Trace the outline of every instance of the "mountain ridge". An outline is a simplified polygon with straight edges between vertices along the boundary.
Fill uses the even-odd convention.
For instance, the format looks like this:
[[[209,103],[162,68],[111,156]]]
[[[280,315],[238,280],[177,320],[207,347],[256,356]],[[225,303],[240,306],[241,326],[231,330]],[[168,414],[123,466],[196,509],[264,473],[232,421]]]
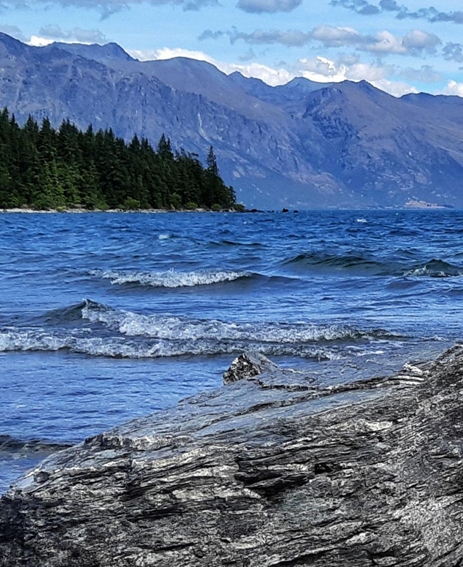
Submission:
[[[282,207],[309,208],[402,208],[411,203],[421,203],[425,206],[463,207],[463,193],[460,189],[463,170],[463,100],[459,98],[417,94],[396,98],[363,81],[319,84],[299,77],[282,86],[272,87],[257,79],[247,78],[236,72],[228,76],[209,63],[185,58],[144,62],[134,59],[116,44],[92,45],[58,43],[39,48],[26,45],[5,34],[0,34],[0,105],[15,113],[18,122],[24,122],[30,114],[38,120],[48,117],[55,127],[67,118],[79,127],[112,128],[116,134],[128,140],[136,133],[155,143],[164,132],[177,147],[204,157],[210,145],[214,146],[222,176],[236,190],[238,199],[248,206],[269,209]]]

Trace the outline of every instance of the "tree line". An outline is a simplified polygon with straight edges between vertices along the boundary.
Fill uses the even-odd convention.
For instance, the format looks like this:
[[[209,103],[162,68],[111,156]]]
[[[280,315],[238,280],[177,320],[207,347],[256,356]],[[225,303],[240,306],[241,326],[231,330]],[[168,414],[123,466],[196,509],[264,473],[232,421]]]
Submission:
[[[232,208],[236,206],[234,189],[225,184],[220,176],[214,151],[210,148],[205,167],[196,155],[182,151],[174,152],[170,141],[163,134],[155,150],[147,139],[135,137],[128,143],[116,136],[111,129],[94,131],[91,125],[84,133],[69,121],[65,120],[58,129],[54,129],[48,119],[44,119],[40,124],[30,116],[22,127],[5,108],[0,114],[0,208],[30,207],[38,210],[74,208],[97,209],[193,209],[198,207],[216,210]]]

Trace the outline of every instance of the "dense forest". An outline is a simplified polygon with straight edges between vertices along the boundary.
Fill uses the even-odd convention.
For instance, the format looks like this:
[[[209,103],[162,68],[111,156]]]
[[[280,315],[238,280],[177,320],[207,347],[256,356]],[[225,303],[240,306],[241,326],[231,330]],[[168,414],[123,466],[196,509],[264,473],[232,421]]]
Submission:
[[[213,148],[210,148],[205,168],[200,162],[197,155],[184,152],[174,152],[168,139],[162,136],[155,150],[146,139],[139,139],[136,135],[129,144],[114,135],[111,129],[94,131],[91,126],[84,132],[68,121],[64,121],[58,130],[53,128],[47,118],[39,125],[31,116],[22,127],[6,109],[0,113],[0,208],[30,207],[38,210],[74,208],[97,209],[193,209],[199,207],[215,210],[227,209],[235,206],[235,196],[233,188],[226,186],[220,176]]]

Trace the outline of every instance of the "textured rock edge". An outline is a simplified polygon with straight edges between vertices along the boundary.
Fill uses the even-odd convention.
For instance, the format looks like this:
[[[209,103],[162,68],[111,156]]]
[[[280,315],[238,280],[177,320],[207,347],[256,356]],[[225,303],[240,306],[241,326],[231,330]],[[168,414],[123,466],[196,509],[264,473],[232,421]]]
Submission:
[[[177,408],[125,424],[49,458],[18,482],[0,502],[0,566],[29,566],[181,566],[224,565],[267,567],[304,565],[327,566],[462,566],[463,562],[463,349],[459,345],[429,365],[419,366],[406,365],[398,375],[319,389],[306,374],[280,370],[264,358],[254,355],[237,359],[224,379],[229,386],[183,401]]]

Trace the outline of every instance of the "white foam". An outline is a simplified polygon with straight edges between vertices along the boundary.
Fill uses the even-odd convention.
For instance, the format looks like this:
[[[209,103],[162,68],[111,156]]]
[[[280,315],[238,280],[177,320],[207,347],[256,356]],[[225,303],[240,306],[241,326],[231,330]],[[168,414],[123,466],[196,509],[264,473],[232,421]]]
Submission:
[[[423,265],[407,271],[403,274],[404,276],[415,277],[423,276],[444,278],[445,277],[458,277],[463,275],[463,270],[456,266],[447,263],[447,262],[439,260],[431,260],[431,261]]]
[[[463,275],[463,271],[449,271],[434,269],[427,266],[423,266],[415,269],[406,271],[403,275],[406,277],[420,277],[424,276],[437,278],[456,277],[460,277]]]
[[[96,275],[104,279],[108,279],[113,285],[136,284],[148,287],[158,287],[171,288],[190,287],[228,282],[249,276],[248,272],[223,271],[209,272],[205,271],[191,272],[177,272],[173,270],[165,272],[140,272],[118,271],[94,271],[90,274]]]
[[[142,314],[113,309],[86,299],[81,307],[82,321],[78,329],[11,328],[0,331],[0,353],[15,351],[52,351],[67,350],[92,356],[128,358],[146,358],[197,355],[235,354],[248,350],[255,350],[271,356],[295,356],[316,358],[322,360],[339,358],[348,352],[349,347],[336,345],[336,341],[354,341],[361,338],[371,344],[370,339],[385,338],[385,333],[361,331],[341,325],[317,325],[301,323],[255,322],[251,323],[237,322],[226,322],[214,319],[194,319],[166,315]],[[91,328],[85,321],[92,323]]]
[[[340,325],[336,325],[286,324],[263,322],[248,323],[228,322],[213,319],[209,320],[190,319],[172,316],[138,314],[127,311],[120,311],[104,308],[96,308],[90,302],[82,310],[82,317],[93,323],[102,323],[124,335],[135,337],[140,336],[172,340],[196,340],[200,339],[254,341],[260,343],[298,344],[312,342],[356,339],[362,337],[369,338],[368,332],[362,333],[355,329]]]
[[[96,357],[129,358],[134,359],[168,357],[191,355],[235,354],[247,349],[254,349],[271,356],[286,355],[316,358],[321,360],[336,359],[340,358],[339,354],[322,348],[305,345],[300,346],[292,345],[263,344],[256,342],[216,341],[204,339],[188,340],[173,340],[163,339],[136,341],[121,337],[112,337],[104,338],[100,337],[84,338],[72,335],[61,337],[35,331],[10,331],[0,333],[0,352],[16,352],[39,351],[53,352],[64,350]]]

